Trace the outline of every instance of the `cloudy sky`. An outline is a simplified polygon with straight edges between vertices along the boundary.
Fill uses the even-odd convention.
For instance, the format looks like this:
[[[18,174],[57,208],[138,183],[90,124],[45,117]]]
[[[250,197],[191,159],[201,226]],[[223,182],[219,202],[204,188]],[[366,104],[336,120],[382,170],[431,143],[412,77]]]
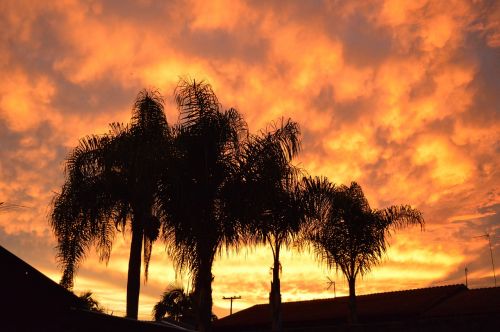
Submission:
[[[289,117],[300,123],[304,149],[296,162],[312,175],[323,175],[338,183],[360,182],[373,208],[406,203],[424,211],[426,230],[412,229],[393,235],[389,252],[382,263],[359,283],[358,294],[465,282],[464,267],[469,269],[469,287],[493,286],[492,266],[487,238],[475,236],[490,233],[494,260],[500,267],[500,8],[496,1],[253,1],[35,1],[9,0],[0,2],[0,200],[12,205],[0,212],[0,244],[57,281],[61,277],[55,258],[55,240],[47,223],[51,200],[64,181],[64,159],[82,136],[107,132],[109,122],[129,122],[133,99],[142,88],[156,88],[165,96],[168,121],[175,123],[178,117],[172,96],[180,76],[209,81],[224,107],[235,107],[244,115],[253,133],[272,121]],[[236,310],[268,300],[272,256],[269,248],[259,247],[222,255],[216,262],[213,294],[216,314],[227,315],[229,305],[221,296],[240,295],[244,298],[234,303]],[[76,292],[91,289],[101,303],[116,315],[124,315],[129,235],[118,236],[108,266],[91,253],[81,267],[76,282]],[[326,276],[336,280],[337,295],[347,294],[346,279],[315,262],[311,254],[289,250],[283,259],[282,290],[284,301],[333,296],[333,289],[326,290]],[[168,284],[177,279],[161,242],[155,245],[148,284],[142,284],[140,316],[149,319],[152,306]],[[186,276],[177,276],[178,283],[186,282]]]

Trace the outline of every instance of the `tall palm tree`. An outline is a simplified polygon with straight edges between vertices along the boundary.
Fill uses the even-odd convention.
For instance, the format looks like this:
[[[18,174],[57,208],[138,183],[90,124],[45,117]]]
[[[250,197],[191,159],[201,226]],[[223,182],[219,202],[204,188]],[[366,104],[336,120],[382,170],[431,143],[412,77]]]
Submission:
[[[180,120],[174,131],[175,169],[163,179],[160,191],[162,209],[168,222],[163,229],[168,251],[173,258],[178,270],[186,270],[190,272],[193,283],[198,326],[201,331],[211,331],[212,285],[212,266],[216,254],[224,247],[235,245],[240,241],[239,223],[233,218],[236,214],[228,210],[228,200],[234,183],[233,179],[239,167],[240,144],[247,136],[246,124],[239,113],[233,109],[223,111],[210,85],[203,82],[181,80],[175,92],[175,96],[180,115]]]
[[[159,235],[160,225],[155,206],[159,178],[166,166],[170,142],[170,131],[163,109],[163,101],[158,92],[142,91],[135,101],[130,125],[112,124],[109,134],[89,136],[81,140],[79,144],[70,154],[66,162],[66,176],[61,193],[54,197],[50,223],[58,241],[58,257],[63,269],[61,284],[68,288],[72,288],[75,274],[90,247],[95,246],[101,260],[108,262],[116,232],[130,230],[132,235],[128,270],[127,289],[127,317],[137,318],[140,287],[141,255],[144,261],[146,280],[152,245]]]
[[[309,197],[312,202],[316,199],[316,221],[310,224],[307,231],[306,237],[311,243],[318,257],[330,267],[338,267],[346,277],[349,285],[349,302],[351,315],[350,319],[352,323],[357,323],[357,318],[355,285],[357,276],[366,274],[375,265],[379,263],[388,246],[387,239],[392,230],[414,225],[424,226],[424,220],[421,212],[407,205],[393,206],[380,210],[371,208],[360,186],[355,181],[348,187],[344,185],[337,187],[325,179],[316,178],[308,180],[307,186],[310,193]]]
[[[281,125],[273,125],[272,129],[264,132],[257,136],[253,136],[245,150],[244,163],[242,171],[245,181],[245,204],[247,211],[241,219],[247,220],[247,242],[268,244],[271,248],[273,256],[272,279],[269,299],[272,313],[272,331],[282,330],[280,278],[281,267],[280,260],[280,253],[283,247],[291,244],[298,234],[303,217],[303,206],[301,202],[300,170],[291,163],[300,150],[300,131],[297,123],[292,121],[281,121]]]

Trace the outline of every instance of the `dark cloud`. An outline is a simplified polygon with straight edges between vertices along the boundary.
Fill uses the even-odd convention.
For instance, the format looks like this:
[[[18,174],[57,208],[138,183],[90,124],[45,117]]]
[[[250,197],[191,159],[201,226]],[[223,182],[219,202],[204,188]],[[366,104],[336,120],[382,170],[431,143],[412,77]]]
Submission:
[[[341,124],[348,125],[357,122],[361,126],[371,126],[373,122],[371,120],[371,116],[361,119],[362,115],[369,115],[373,114],[375,98],[371,96],[369,97],[360,97],[353,100],[342,102],[336,102],[333,107],[333,116],[334,122]]]
[[[432,95],[436,90],[437,86],[432,74],[427,70],[422,79],[415,83],[411,85],[411,89],[409,93],[410,100],[418,100],[419,98],[432,96]]]
[[[128,2],[114,0],[101,3],[91,1],[61,5],[37,5],[10,2],[0,14],[0,70],[4,75],[0,85],[0,188],[12,203],[29,205],[34,208],[0,214],[0,241],[30,262],[54,271],[54,246],[46,218],[52,191],[60,188],[65,157],[80,135],[95,133],[107,125],[99,121],[128,121],[129,117],[115,118],[131,108],[134,99],[143,84],[158,84],[160,88],[174,86],[178,76],[196,75],[196,79],[210,79],[221,101],[228,100],[248,116],[250,126],[259,126],[289,113],[300,121],[303,137],[302,167],[315,167],[317,171],[345,182],[360,180],[374,207],[411,203],[423,210],[431,231],[400,249],[415,254],[428,249],[429,264],[420,264],[407,257],[389,266],[395,269],[429,269],[429,265],[450,275],[444,279],[460,280],[463,267],[442,267],[438,254],[452,252],[458,264],[469,264],[472,270],[489,270],[482,247],[464,247],[459,241],[487,231],[498,236],[498,158],[500,146],[495,130],[499,120],[500,48],[494,46],[495,29],[491,24],[494,0],[471,4],[464,2],[450,10],[441,10],[439,1],[421,5],[411,2],[399,4],[398,10],[383,17],[384,2],[291,1],[238,3],[237,9],[226,17],[200,11],[200,3],[152,1]],[[125,291],[126,274],[91,259],[82,265],[79,275],[89,280],[102,280],[106,287]],[[233,267],[221,264],[229,273],[218,272],[215,284],[224,291],[240,285],[264,295],[268,293],[268,275],[259,280],[242,273],[241,279],[225,280],[235,274]],[[301,273],[292,272],[284,287],[284,295],[318,291],[315,283],[299,282],[305,278]],[[426,278],[414,279],[371,280],[364,289],[381,291],[391,285],[422,285]],[[156,298],[165,286],[157,280],[144,287],[144,294]],[[456,216],[491,212],[496,214],[452,224]],[[318,278],[313,263],[308,263],[307,272]],[[442,248],[433,247],[428,237],[442,242]],[[435,24],[434,17],[445,17],[444,25]],[[110,258],[120,261],[126,255],[121,253]],[[263,264],[254,256],[248,264]],[[40,89],[54,89],[49,93],[38,95]],[[418,159],[419,148],[425,151],[425,157]],[[166,91],[169,106],[172,91]],[[23,124],[13,122],[22,115]]]
[[[500,91],[500,48],[490,48],[476,40],[470,47],[474,50],[478,61],[479,67],[470,88],[474,90],[475,96],[473,103],[468,110],[463,116],[463,121],[469,124],[475,124],[479,126],[489,125],[496,123],[500,120],[500,94],[497,92]]]
[[[343,126],[349,126],[355,124],[362,126],[370,126],[373,121],[372,115],[375,108],[377,97],[372,95],[368,96],[363,96],[349,100],[343,101],[336,100],[335,95],[336,84],[334,81],[333,83],[321,86],[318,93],[311,97],[309,106],[318,111],[323,115],[332,119],[332,130],[339,129]]]
[[[228,61],[236,60],[245,62],[249,65],[255,65],[265,63],[269,47],[269,42],[267,39],[251,33],[251,27],[249,27],[245,34],[245,29],[236,34],[230,31],[223,29],[214,29],[206,30],[185,28],[178,36],[174,43],[178,47],[179,51],[185,52],[189,55],[209,60]]]
[[[333,38],[342,40],[344,60],[349,64],[362,67],[367,66],[372,67],[377,66],[389,57],[393,51],[392,43],[392,35],[389,29],[374,26],[373,22],[368,17],[357,11],[356,13],[346,18],[343,22],[337,23],[328,31]]]
[[[119,84],[114,80],[106,78],[95,80],[90,82],[84,86],[73,83],[58,75],[59,80],[56,81],[57,87],[57,92],[53,99],[53,106],[62,112],[62,114],[79,114],[83,117],[88,117],[100,113],[119,110],[128,110],[132,111],[133,102],[135,97],[139,92],[139,88],[131,87],[126,88]],[[120,118],[115,121],[121,121]]]
[[[0,141],[3,145],[0,151],[1,176],[4,183],[14,183],[23,179],[18,178],[24,174],[36,171],[46,174],[50,174],[54,175],[53,171],[60,169],[59,165],[66,156],[67,150],[54,135],[54,129],[50,123],[44,122],[39,123],[36,127],[23,132],[13,131],[7,127],[5,123],[0,120]],[[34,164],[32,159],[27,159],[25,155],[18,153],[21,151],[32,151],[33,155],[40,159],[40,163]],[[44,187],[44,190],[48,190],[52,187]],[[22,142],[28,140],[28,143]],[[43,151],[41,154],[37,151]]]
[[[28,263],[38,269],[53,271],[57,269],[57,265],[55,261],[55,244],[51,235],[48,231],[42,234],[38,234],[33,231],[23,231],[16,233],[8,233],[4,227],[0,226],[0,245]]]
[[[111,18],[133,22],[136,24],[147,26],[163,26],[166,28],[174,23],[175,14],[185,9],[186,3],[182,1],[177,1],[175,0],[166,2],[161,0],[145,1],[132,1],[132,2],[116,0],[109,0],[111,1],[89,3],[88,11],[95,15],[104,19]]]
[[[316,95],[311,97],[311,106],[315,108],[321,112],[332,112],[334,103],[334,89],[332,85],[328,84],[320,87],[319,91]]]

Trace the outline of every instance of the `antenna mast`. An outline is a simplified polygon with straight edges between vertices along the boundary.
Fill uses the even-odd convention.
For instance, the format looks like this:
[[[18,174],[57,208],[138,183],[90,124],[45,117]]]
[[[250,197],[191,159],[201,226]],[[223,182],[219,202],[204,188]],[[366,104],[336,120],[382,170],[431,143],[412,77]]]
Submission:
[[[496,276],[494,263],[493,256],[492,248],[491,244],[490,235],[489,233],[484,233],[486,234],[474,237],[472,238],[480,238],[485,237],[489,240],[488,241],[490,252],[491,261],[493,274],[494,280],[494,284],[496,288],[497,285]]]

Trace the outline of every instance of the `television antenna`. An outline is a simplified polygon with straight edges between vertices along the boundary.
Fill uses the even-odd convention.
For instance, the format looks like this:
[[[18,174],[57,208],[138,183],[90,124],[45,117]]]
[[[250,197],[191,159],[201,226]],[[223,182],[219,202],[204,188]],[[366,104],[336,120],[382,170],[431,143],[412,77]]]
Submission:
[[[493,257],[490,235],[489,233],[485,233],[485,234],[478,236],[472,237],[475,238],[487,238],[488,240],[488,241],[490,252],[491,261],[495,287],[497,286],[495,269]]]
[[[327,276],[328,281],[327,282],[327,290],[329,290],[333,284],[334,294],[334,298],[336,298],[336,285],[335,281],[331,279],[331,278]]]
[[[20,205],[16,204],[13,204],[5,202],[0,202],[0,212],[15,210],[19,208],[30,208],[27,206]]]

